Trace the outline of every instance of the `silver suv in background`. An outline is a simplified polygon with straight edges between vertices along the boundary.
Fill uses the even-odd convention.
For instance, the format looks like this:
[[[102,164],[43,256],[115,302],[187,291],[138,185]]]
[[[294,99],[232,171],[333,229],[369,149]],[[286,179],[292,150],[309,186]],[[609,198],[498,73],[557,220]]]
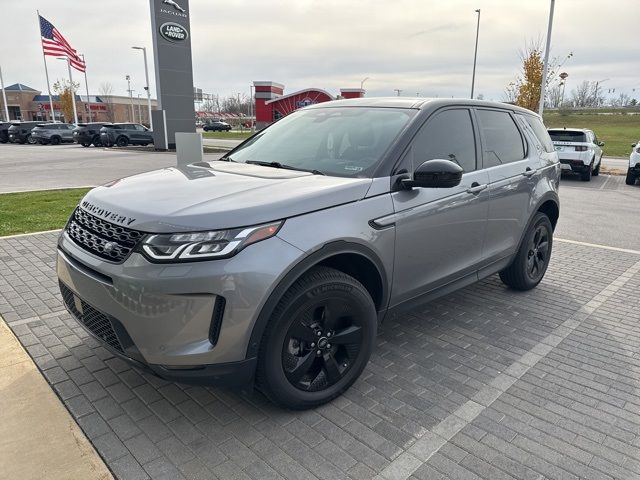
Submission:
[[[599,141],[593,131],[585,129],[565,128],[553,128],[548,130],[551,139],[559,156],[562,172],[581,174],[581,180],[586,181],[590,181],[592,176],[599,176],[603,153],[602,149],[604,142]]]
[[[57,145],[63,143],[73,143],[73,131],[76,126],[72,124],[62,123],[43,123],[35,126],[31,131],[31,136],[34,141],[43,145],[48,144]]]
[[[308,408],[327,402],[344,392],[363,372],[374,346],[377,329],[384,319],[497,273],[505,284],[516,290],[530,290],[542,280],[550,260],[554,230],[559,214],[558,190],[560,171],[557,153],[539,117],[530,111],[503,104],[470,100],[393,98],[338,100],[302,108],[261,131],[218,160],[168,168],[118,180],[92,190],[81,201],[59,238],[57,267],[60,289],[67,309],[91,335],[124,360],[167,379],[210,384],[246,384],[254,381],[271,400],[289,408]]]

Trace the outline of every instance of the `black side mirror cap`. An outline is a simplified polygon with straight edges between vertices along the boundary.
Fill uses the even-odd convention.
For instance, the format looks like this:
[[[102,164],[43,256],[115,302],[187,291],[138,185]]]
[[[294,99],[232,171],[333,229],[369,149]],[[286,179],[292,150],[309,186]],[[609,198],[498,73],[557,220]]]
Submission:
[[[415,171],[412,179],[402,179],[401,184],[404,189],[410,189],[414,187],[427,188],[451,188],[459,185],[463,174],[463,169],[457,164],[449,160],[439,159],[424,161]]]

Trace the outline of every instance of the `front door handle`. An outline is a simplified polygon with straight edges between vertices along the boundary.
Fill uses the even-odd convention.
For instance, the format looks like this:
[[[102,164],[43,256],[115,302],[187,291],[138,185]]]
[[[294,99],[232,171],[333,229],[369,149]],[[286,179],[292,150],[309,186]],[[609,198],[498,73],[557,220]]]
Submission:
[[[523,171],[523,176],[528,177],[530,177],[534,175],[537,171],[536,169],[532,169],[529,167],[527,167],[525,171],[524,173]]]
[[[473,194],[477,194],[484,190],[488,187],[488,184],[483,184],[481,185],[476,182],[472,182],[471,187],[466,190],[467,193]]]

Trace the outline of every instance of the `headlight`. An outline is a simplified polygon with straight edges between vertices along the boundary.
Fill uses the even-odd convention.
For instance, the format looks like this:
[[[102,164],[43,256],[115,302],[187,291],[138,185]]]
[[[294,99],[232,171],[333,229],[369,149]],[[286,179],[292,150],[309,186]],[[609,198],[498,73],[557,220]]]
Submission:
[[[273,236],[277,233],[283,221],[251,227],[228,230],[153,235],[146,238],[142,245],[143,252],[150,260],[158,262],[173,262],[203,260],[219,258],[226,258],[234,255],[247,246]]]

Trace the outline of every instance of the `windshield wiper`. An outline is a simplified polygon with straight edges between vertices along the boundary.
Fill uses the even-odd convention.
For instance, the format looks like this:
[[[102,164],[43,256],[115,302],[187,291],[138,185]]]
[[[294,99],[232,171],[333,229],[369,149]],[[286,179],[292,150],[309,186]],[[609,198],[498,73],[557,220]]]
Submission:
[[[281,162],[269,162],[249,160],[244,163],[248,164],[252,164],[282,169],[293,170],[307,172],[317,175],[325,175],[324,173],[318,170],[314,169],[308,169],[300,168],[280,163]]]

